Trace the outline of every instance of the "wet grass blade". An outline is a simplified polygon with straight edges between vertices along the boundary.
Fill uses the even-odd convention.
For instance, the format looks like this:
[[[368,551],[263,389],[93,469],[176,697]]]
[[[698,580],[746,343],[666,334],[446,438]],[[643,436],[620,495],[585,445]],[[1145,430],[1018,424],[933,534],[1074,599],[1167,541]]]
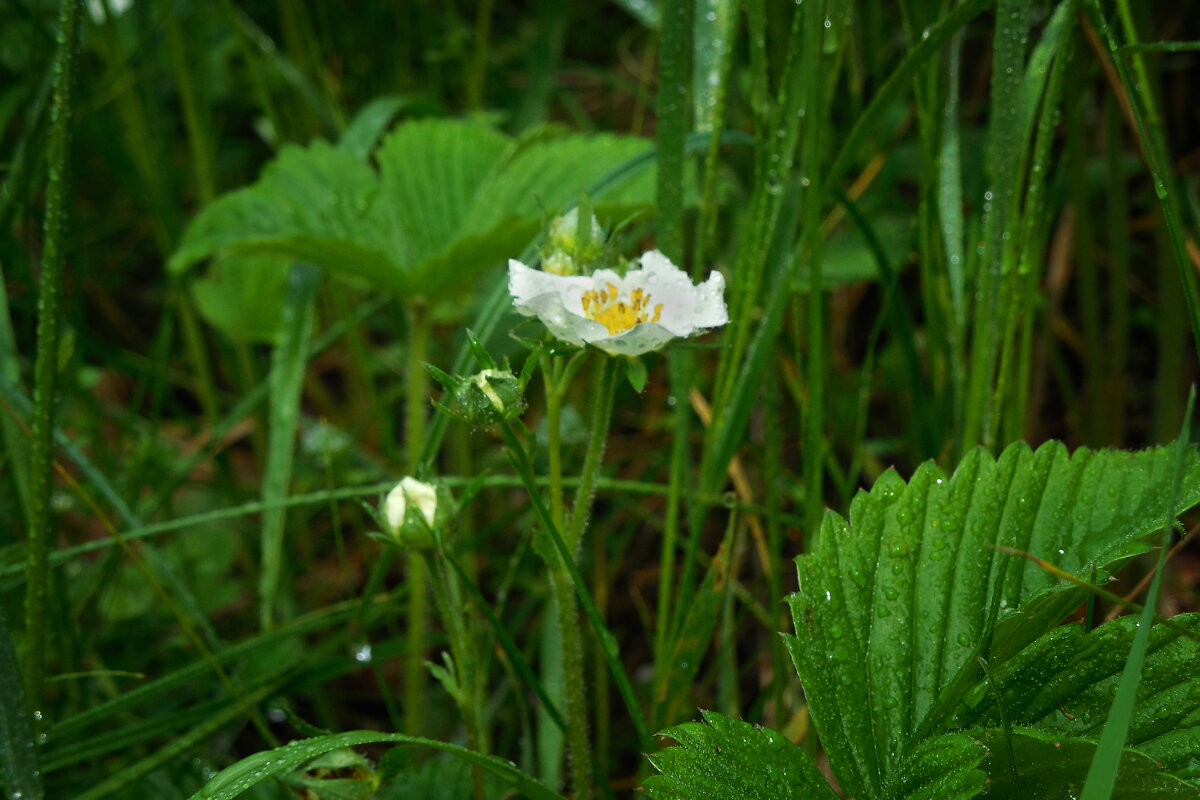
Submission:
[[[683,170],[684,141],[687,130],[687,96],[690,71],[691,18],[692,2],[688,0],[666,0],[663,6],[663,24],[660,42],[660,86],[656,108],[658,119],[657,146],[657,162],[658,248],[675,263],[682,263],[683,249]]]
[[[368,731],[354,731],[295,741],[282,747],[257,753],[222,771],[190,800],[231,800],[261,781],[297,767],[318,756],[331,751],[366,744],[387,743],[417,745],[448,753],[480,767],[511,786],[519,795],[534,800],[564,800],[561,796],[518,769],[511,762],[492,756],[488,756],[444,742],[399,734],[380,733]]]
[[[1145,76],[1140,53],[1135,51],[1131,55],[1141,80],[1133,79],[1097,0],[1087,0],[1084,10],[1108,49],[1124,90],[1128,94],[1136,130],[1154,182],[1155,193],[1160,203],[1178,269],[1188,316],[1192,330],[1196,353],[1200,353],[1200,302],[1178,210],[1173,178],[1162,127]],[[1136,36],[1127,3],[1122,0],[1118,5],[1123,20],[1126,37],[1134,40]]]
[[[269,504],[286,497],[291,476],[302,386],[307,360],[308,346],[314,322],[316,292],[321,283],[321,271],[313,265],[295,264],[292,269],[281,325],[281,339],[274,352],[270,376],[269,418],[270,424],[266,471],[263,483],[263,502]],[[282,570],[285,507],[273,505],[263,516],[260,587],[260,622],[265,629],[272,625],[277,591]]]
[[[52,533],[52,511],[50,502],[53,462],[54,401],[58,364],[58,331],[63,277],[67,156],[70,138],[71,92],[80,10],[79,0],[63,0],[60,9],[58,50],[55,61],[55,82],[48,156],[49,179],[46,191],[44,234],[34,369],[34,408],[32,418],[33,439],[30,460],[30,495],[25,608],[26,660],[24,675],[30,702],[37,708],[41,701],[46,652],[48,555]]]
[[[0,682],[6,689],[0,693],[0,772],[9,797],[39,800],[43,796],[29,708],[15,651],[2,611],[0,611]]]
[[[958,437],[959,455],[978,444],[993,445],[995,428],[993,395],[997,378],[997,362],[1001,345],[1001,326],[1014,290],[1014,281],[1008,280],[1015,235],[1013,229],[1016,206],[1023,177],[1018,167],[1026,142],[1022,97],[1029,12],[1029,0],[1002,0],[997,5],[992,78],[987,148],[985,159],[985,215],[983,256],[977,273],[963,430]]]
[[[1166,510],[1156,568],[1125,668],[1122,674],[1113,703],[1098,744],[1080,800],[1110,800],[1117,778],[1117,772],[1125,742],[1130,726],[1158,598],[1170,535],[1176,524],[1176,516],[1183,479],[1195,398],[1194,385],[1190,393],[1181,431],[1176,443],[1175,473],[1170,504]]]

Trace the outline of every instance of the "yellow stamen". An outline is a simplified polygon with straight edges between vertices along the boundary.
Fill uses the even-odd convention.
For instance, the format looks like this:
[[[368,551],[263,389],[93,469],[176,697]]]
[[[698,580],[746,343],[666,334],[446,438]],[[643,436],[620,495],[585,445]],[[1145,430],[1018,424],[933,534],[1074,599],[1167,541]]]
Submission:
[[[640,288],[632,289],[629,299],[618,299],[619,295],[617,287],[609,282],[607,289],[591,290],[584,293],[581,303],[583,312],[585,317],[603,324],[611,336],[630,330],[636,325],[647,321],[658,322],[662,311],[662,303],[653,306],[653,319],[649,316],[651,295]]]

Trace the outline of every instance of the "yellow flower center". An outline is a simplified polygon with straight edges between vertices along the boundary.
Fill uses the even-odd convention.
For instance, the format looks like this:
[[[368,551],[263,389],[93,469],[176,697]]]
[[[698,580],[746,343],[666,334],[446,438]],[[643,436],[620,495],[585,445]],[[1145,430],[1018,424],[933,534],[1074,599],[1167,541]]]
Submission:
[[[582,307],[585,317],[603,324],[612,336],[629,330],[639,323],[660,321],[663,305],[659,303],[651,306],[651,295],[640,288],[635,288],[628,299],[619,298],[617,287],[609,282],[606,289],[587,291],[582,298]]]

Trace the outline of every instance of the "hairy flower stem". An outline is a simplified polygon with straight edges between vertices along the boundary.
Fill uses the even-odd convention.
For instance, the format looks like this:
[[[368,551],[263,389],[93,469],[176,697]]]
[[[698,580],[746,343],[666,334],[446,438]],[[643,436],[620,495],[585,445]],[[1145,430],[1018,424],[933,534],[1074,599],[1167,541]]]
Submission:
[[[453,659],[453,676],[457,686],[456,700],[463,716],[470,748],[481,753],[488,753],[486,732],[481,723],[483,712],[482,694],[476,666],[476,651],[465,623],[468,612],[462,601],[457,578],[446,569],[445,557],[442,552],[422,551],[424,564],[428,573],[434,577],[432,584],[434,596],[445,626]],[[476,800],[485,800],[482,770],[478,765],[473,765],[472,772]]]
[[[404,716],[405,732],[411,735],[424,735],[423,703],[426,692],[427,678],[424,664],[427,634],[427,593],[428,579],[423,559],[416,553],[409,553],[407,560],[408,571],[407,622],[404,673]],[[413,302],[407,308],[409,346],[406,361],[405,428],[406,469],[410,474],[416,471],[424,437],[426,416],[425,407],[429,394],[428,378],[423,365],[426,359],[430,321],[421,302]]]
[[[563,491],[560,424],[562,402],[571,379],[584,358],[582,351],[564,364],[554,358],[543,363],[546,386],[551,519],[556,529],[561,532],[568,552],[577,556],[583,531],[589,516],[596,476],[602,456],[612,412],[612,399],[617,371],[615,359],[606,359],[598,377],[599,389],[593,415],[590,442],[569,524],[566,519]],[[559,558],[548,559],[554,599],[557,606],[562,642],[568,742],[570,753],[573,797],[589,798],[593,795],[592,765],[584,671],[584,656],[578,616],[578,607],[571,575],[560,553]]]

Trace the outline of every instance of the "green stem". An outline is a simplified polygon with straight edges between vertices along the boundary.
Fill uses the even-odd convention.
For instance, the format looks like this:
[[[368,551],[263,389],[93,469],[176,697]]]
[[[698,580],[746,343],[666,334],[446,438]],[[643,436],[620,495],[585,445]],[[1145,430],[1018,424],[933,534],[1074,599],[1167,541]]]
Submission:
[[[164,17],[171,64],[177,83],[184,114],[185,126],[198,197],[202,205],[208,205],[216,196],[216,181],[212,163],[212,150],[205,122],[207,115],[202,113],[189,68],[190,58],[187,52],[178,16],[169,12]]]
[[[557,606],[563,652],[562,665],[564,676],[567,734],[570,757],[572,796],[584,800],[593,796],[592,765],[584,671],[583,647],[578,620],[578,607],[568,571],[562,568],[553,568],[550,575],[554,599]]]
[[[811,59],[806,101],[809,117],[804,133],[804,163],[809,183],[805,199],[807,248],[810,267],[808,309],[808,389],[809,393],[808,416],[805,426],[806,437],[804,471],[806,491],[806,525],[810,548],[815,540],[822,514],[824,469],[823,407],[824,353],[824,296],[819,232],[822,194],[820,190],[820,132],[824,121],[816,118],[817,110],[823,108],[821,101],[822,79],[818,78],[824,15],[824,3],[810,3],[804,21],[805,51]]]
[[[55,82],[48,149],[49,178],[46,190],[43,255],[38,312],[30,468],[30,505],[25,612],[27,650],[25,672],[29,701],[35,709],[40,707],[45,666],[46,626],[46,590],[52,522],[50,500],[53,463],[54,399],[58,358],[57,346],[63,274],[64,198],[70,128],[70,91],[80,11],[78,0],[63,0],[60,10],[59,44],[55,66]]]
[[[443,552],[421,551],[426,571],[437,578],[432,583],[434,597],[446,628],[454,662],[455,681],[458,685],[457,701],[463,716],[470,749],[487,754],[485,734],[480,724],[483,716],[481,692],[476,669],[475,649],[464,623],[467,613],[453,578],[448,572]],[[477,764],[473,768],[473,781],[476,800],[485,800],[482,773]]]
[[[422,735],[424,723],[423,707],[427,682],[424,660],[427,641],[428,579],[423,559],[417,553],[408,553],[408,587],[406,617],[408,625],[406,636],[404,676],[405,706],[404,710],[405,730],[412,735]],[[426,421],[425,406],[428,396],[428,377],[424,368],[428,343],[429,321],[422,303],[416,299],[406,309],[408,321],[408,356],[406,364],[405,429],[406,469],[411,474],[418,468]]]
[[[613,359],[607,359],[598,376],[597,403],[593,410],[591,436],[569,523],[563,538],[565,552],[561,552],[557,564],[551,562],[551,581],[558,613],[563,650],[563,666],[566,697],[567,734],[571,757],[571,778],[574,798],[587,798],[593,795],[592,756],[590,744],[583,648],[578,621],[578,607],[572,585],[573,575],[566,562],[569,555],[573,567],[590,510],[598,471],[606,442],[619,363]],[[553,366],[547,379],[547,417],[550,446],[551,517],[556,529],[561,530],[565,513],[563,506],[559,426],[562,397],[579,362],[574,361],[565,367]]]
[[[673,435],[660,561],[660,570],[655,623],[656,627],[654,651],[656,668],[669,669],[667,659],[670,640],[676,550],[679,531],[680,509],[688,465],[688,443],[690,426],[689,405],[686,397],[691,384],[691,375],[694,364],[690,352],[677,348],[670,353],[668,366],[671,391],[675,401],[673,412]],[[652,715],[657,723],[661,722],[656,709]],[[660,677],[656,676],[655,684],[660,683]]]
[[[577,597],[599,640],[611,673],[636,729],[639,744],[643,749],[652,747],[654,742],[646,719],[633,689],[632,683],[620,660],[616,641],[604,624],[587,588],[581,573],[571,557],[562,535],[554,524],[549,511],[538,492],[539,483],[534,474],[532,462],[511,422],[501,422],[500,432],[507,448],[507,454],[519,477],[529,494],[532,505],[559,554],[574,584]]]
[[[547,455],[548,463],[549,493],[551,516],[559,530],[563,530],[565,526],[565,509],[563,497],[563,482],[561,452],[561,432],[560,427],[561,411],[564,389],[561,385],[557,359],[548,359],[543,365],[545,380],[547,433],[548,451]]]
[[[475,45],[470,70],[467,76],[467,108],[478,113],[483,110],[483,93],[487,72],[487,58],[493,8],[493,0],[482,0],[478,6],[475,28]]]

